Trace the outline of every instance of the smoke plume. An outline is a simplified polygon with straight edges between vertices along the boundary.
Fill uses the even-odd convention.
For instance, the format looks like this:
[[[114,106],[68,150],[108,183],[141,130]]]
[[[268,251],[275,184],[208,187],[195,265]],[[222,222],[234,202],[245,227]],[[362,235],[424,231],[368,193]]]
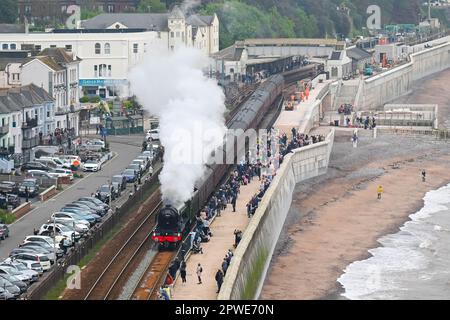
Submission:
[[[174,52],[159,54],[155,53],[149,54],[145,57],[142,63],[131,70],[129,76],[131,91],[136,95],[138,100],[150,114],[157,116],[159,120],[160,140],[165,149],[164,158],[164,167],[159,177],[163,199],[167,203],[177,206],[188,200],[192,196],[195,183],[201,178],[205,171],[205,163],[213,151],[222,144],[226,128],[224,124],[224,96],[220,87],[212,80],[204,76],[203,70],[209,67],[209,60],[200,50],[189,48],[180,48]]]

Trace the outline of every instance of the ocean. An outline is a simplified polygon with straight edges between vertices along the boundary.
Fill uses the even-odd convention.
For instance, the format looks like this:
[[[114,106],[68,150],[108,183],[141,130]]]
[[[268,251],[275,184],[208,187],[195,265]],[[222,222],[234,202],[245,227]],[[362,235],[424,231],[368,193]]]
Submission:
[[[401,227],[399,232],[385,236],[379,239],[380,247],[369,250],[371,257],[365,260],[354,262],[347,266],[343,274],[338,280],[344,290],[342,294],[345,298],[374,300],[385,299],[389,300],[402,299],[450,299],[450,184],[439,189],[430,191],[425,195],[423,208],[410,216],[410,220]]]

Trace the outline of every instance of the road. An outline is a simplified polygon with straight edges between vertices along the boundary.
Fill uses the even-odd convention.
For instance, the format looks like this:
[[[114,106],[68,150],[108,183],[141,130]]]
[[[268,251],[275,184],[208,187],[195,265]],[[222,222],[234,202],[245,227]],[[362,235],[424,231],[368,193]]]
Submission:
[[[53,212],[56,212],[66,204],[76,200],[83,196],[90,196],[101,184],[107,184],[111,176],[121,173],[126,166],[140,153],[143,136],[132,135],[134,136],[107,137],[110,144],[110,148],[116,155],[113,159],[103,164],[101,172],[91,173],[87,173],[84,178],[77,181],[66,189],[47,201],[34,203],[32,210],[9,226],[10,232],[10,237],[0,242],[0,262],[8,257],[10,251],[19,245],[27,235],[33,235],[33,228],[38,228],[43,224],[47,222]]]

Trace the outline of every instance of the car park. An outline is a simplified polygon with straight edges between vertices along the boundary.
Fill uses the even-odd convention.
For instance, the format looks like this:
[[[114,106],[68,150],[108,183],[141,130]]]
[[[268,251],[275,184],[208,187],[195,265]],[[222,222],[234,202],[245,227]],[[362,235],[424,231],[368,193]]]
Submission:
[[[114,183],[118,183],[120,187],[121,190],[125,190],[126,189],[127,179],[125,176],[121,175],[114,175],[112,178],[112,182]]]
[[[47,166],[39,162],[33,161],[31,162],[25,163],[21,168],[22,171],[31,170],[36,170],[49,171],[52,169]]]
[[[0,239],[5,240],[8,236],[9,238],[9,229],[7,225],[5,224],[0,224]]]
[[[96,160],[90,159],[85,162],[84,161],[83,167],[83,171],[87,171],[96,172],[100,170],[101,170],[101,163]]]
[[[127,169],[122,172],[122,175],[126,177],[127,181],[127,183],[134,183],[136,181],[137,177],[136,171],[133,169]]]
[[[29,178],[31,179],[25,179],[21,184],[19,188],[19,195],[20,195],[26,196],[26,192],[28,189],[28,196],[31,197],[35,197],[39,192],[39,186],[36,179],[35,179]]]
[[[17,182],[11,181],[1,181],[0,184],[0,191],[1,193],[10,194],[18,194],[19,189],[19,185]]]

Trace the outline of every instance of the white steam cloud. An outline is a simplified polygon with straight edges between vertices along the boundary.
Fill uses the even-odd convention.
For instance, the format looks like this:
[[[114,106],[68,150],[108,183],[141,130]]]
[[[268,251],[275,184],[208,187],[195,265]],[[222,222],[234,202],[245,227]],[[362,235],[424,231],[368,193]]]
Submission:
[[[221,146],[226,130],[224,116],[224,95],[221,89],[215,82],[204,75],[202,70],[209,66],[208,58],[200,50],[189,48],[180,48],[174,52],[161,54],[153,53],[144,58],[143,62],[132,70],[129,75],[131,90],[147,111],[159,118],[160,140],[165,149],[164,158],[164,167],[159,177],[163,200],[176,206],[180,205],[191,198],[195,184],[204,174],[206,160],[217,147]]]

